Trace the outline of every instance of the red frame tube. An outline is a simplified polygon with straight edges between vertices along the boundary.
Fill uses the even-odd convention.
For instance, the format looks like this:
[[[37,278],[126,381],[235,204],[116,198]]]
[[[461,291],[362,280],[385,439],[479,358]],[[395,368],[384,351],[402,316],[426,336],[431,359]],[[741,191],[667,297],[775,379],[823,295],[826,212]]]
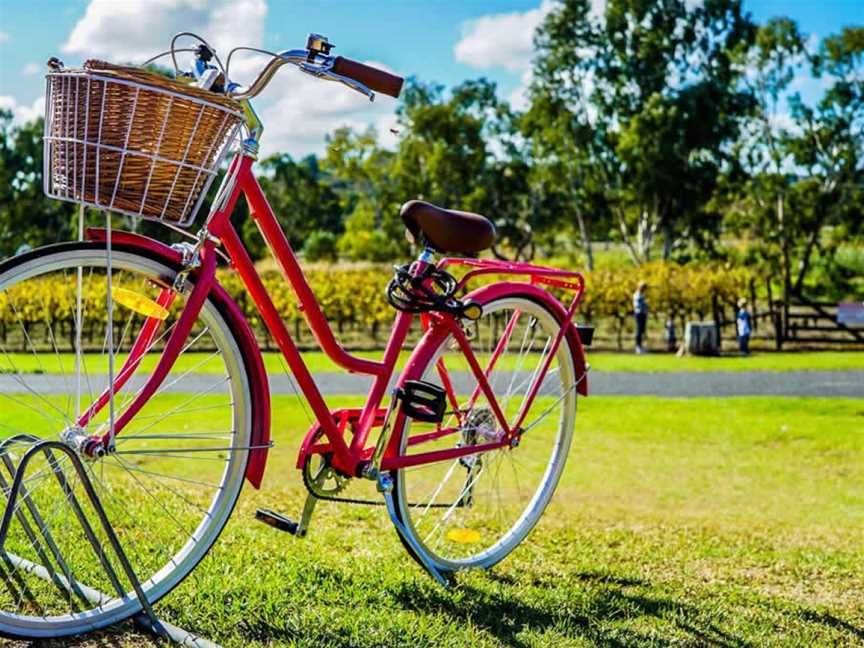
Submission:
[[[334,468],[353,476],[369,457],[370,449],[365,445],[373,427],[382,423],[381,405],[414,316],[401,312],[396,316],[382,361],[367,360],[348,353],[338,342],[252,170],[253,159],[238,154],[229,165],[227,196],[207,224],[208,237],[201,252],[202,265],[195,273],[193,290],[153,373],[141,391],[116,421],[115,434],[122,430],[159,387],[178,356],[208,294],[215,287],[216,241],[220,242],[247,289],[318,421],[304,442],[298,462],[301,467],[304,455],[323,449],[333,453]],[[230,216],[241,193],[245,197],[252,216],[285,277],[295,292],[310,328],[322,349],[335,363],[349,371],[373,376],[374,380],[363,410],[351,410],[352,435],[350,447],[344,436],[348,428],[345,410],[331,411],[327,405],[281,317],[266,290],[236,230],[230,222]],[[488,382],[487,374],[500,352],[500,345],[485,371],[479,364],[461,327],[454,317],[439,313],[423,317],[424,328],[434,337],[453,334],[504,432],[501,441],[477,446],[442,450],[399,457],[394,455],[392,440],[381,466],[388,470],[486,452],[511,443],[558,347],[565,336],[584,290],[584,280],[579,273],[525,264],[486,260],[444,258],[437,266],[464,265],[473,267],[458,284],[461,289],[473,277],[484,274],[513,274],[530,276],[533,283],[544,283],[577,291],[551,351],[538,377],[516,426],[510,427]],[[134,372],[159,327],[148,320],[118,377],[115,393]],[[412,446],[441,436],[445,431],[418,436]],[[328,439],[326,445],[312,441],[320,432]],[[445,385],[450,384],[446,368],[439,365]],[[400,429],[401,413],[397,413],[396,429]],[[425,264],[419,261],[413,267],[419,271]],[[99,410],[101,400],[90,408]],[[455,395],[447,394],[454,403]],[[411,371],[406,369],[403,380]]]

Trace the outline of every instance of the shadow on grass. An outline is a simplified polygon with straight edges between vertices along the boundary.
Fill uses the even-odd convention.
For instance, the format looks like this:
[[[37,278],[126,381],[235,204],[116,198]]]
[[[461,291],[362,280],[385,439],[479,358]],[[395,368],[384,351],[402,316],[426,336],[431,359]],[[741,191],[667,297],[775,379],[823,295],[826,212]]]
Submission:
[[[842,632],[845,632],[855,637],[864,643],[864,628],[855,626],[825,611],[803,610],[800,617],[810,622],[826,625]]]
[[[312,596],[323,588],[331,599],[336,591],[353,592],[354,605],[360,608],[371,604],[408,612],[415,619],[441,617],[449,624],[473,627],[502,645],[523,648],[541,643],[548,646],[567,639],[586,640],[592,644],[614,648],[634,646],[679,644],[729,648],[748,647],[755,644],[722,628],[712,611],[662,594],[655,582],[598,571],[561,573],[512,574],[491,572],[465,575],[455,586],[444,590],[421,576],[380,583],[371,599],[361,592],[371,584],[351,571],[316,565],[304,568],[292,586]],[[351,623],[319,626],[311,633],[307,625],[288,618],[276,623],[251,613],[235,631],[234,639],[222,638],[236,646],[238,637],[268,645],[303,644],[345,648],[366,644]],[[117,628],[72,641],[30,644],[42,647],[120,648],[125,645],[158,646],[167,645],[136,631],[128,621]],[[864,630],[826,611],[800,609],[786,610],[805,622],[823,625],[854,640],[864,640]],[[382,638],[374,633],[368,637],[371,643]]]
[[[560,577],[541,576],[525,579],[492,573],[488,575],[491,588],[479,588],[466,584],[460,585],[453,591],[400,588],[394,595],[403,607],[423,614],[438,613],[482,628],[503,644],[520,648],[533,645],[519,636],[529,628],[535,636],[550,631],[572,638],[585,638],[600,645],[621,647],[687,639],[697,644],[721,647],[742,647],[752,645],[745,640],[724,631],[715,624],[701,620],[696,608],[673,599],[650,595],[645,591],[652,587],[647,581],[604,573],[587,573],[583,572]],[[664,622],[676,636],[661,637],[656,630],[650,634],[614,624],[615,621],[631,620],[646,617]],[[582,587],[571,588],[561,587],[563,579],[581,582]]]
[[[13,642],[8,645],[12,648],[124,648],[131,645],[141,648],[145,646],[152,646],[156,648],[171,645],[146,632],[141,630],[131,621],[127,620],[113,627],[83,635],[53,639],[36,640],[31,642]],[[0,646],[7,646],[0,638]]]

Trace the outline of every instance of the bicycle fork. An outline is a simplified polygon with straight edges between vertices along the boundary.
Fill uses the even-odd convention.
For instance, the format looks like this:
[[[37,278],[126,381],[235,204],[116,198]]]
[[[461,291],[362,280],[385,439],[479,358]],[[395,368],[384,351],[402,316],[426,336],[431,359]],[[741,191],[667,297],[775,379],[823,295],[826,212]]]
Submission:
[[[216,264],[216,250],[212,240],[206,237],[202,243],[199,267],[197,255],[194,265],[190,265],[178,275],[174,286],[162,290],[157,305],[166,308],[170,306],[182,289],[189,271],[192,267],[200,268],[195,278],[195,284],[170,335],[159,360],[150,377],[127,408],[119,415],[112,429],[101,436],[90,437],[83,434],[84,428],[108,401],[108,395],[111,388],[116,394],[137,369],[143,356],[151,346],[161,322],[151,317],[147,319],[126,362],[110,387],[86,410],[70,433],[69,438],[89,456],[111,450],[110,443],[126,426],[161,386],[184,347],[191,332],[193,325],[201,311],[215,280]]]

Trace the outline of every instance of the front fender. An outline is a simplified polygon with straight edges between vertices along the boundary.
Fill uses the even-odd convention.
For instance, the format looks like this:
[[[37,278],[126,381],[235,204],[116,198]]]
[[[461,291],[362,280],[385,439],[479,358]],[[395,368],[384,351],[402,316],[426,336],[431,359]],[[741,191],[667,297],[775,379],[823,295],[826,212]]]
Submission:
[[[265,468],[270,440],[271,414],[269,385],[257,341],[240,308],[220,284],[216,283],[209,296],[225,319],[240,348],[249,382],[252,405],[252,416],[251,449],[246,469],[245,477],[253,487],[260,488]],[[112,246],[116,249],[139,253],[156,259],[177,270],[182,268],[180,253],[169,246],[151,238],[125,231],[112,231]],[[88,241],[105,242],[107,232],[103,229],[92,228],[85,231]],[[190,276],[194,283],[195,277],[194,270]]]

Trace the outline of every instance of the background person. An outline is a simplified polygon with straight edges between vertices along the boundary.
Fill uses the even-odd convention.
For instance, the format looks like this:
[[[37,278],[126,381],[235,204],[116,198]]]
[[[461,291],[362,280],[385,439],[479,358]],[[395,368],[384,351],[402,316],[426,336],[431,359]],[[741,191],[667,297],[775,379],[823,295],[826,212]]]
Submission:
[[[742,355],[749,355],[749,341],[751,333],[751,316],[747,309],[747,303],[746,299],[742,298],[738,300],[738,311],[736,315],[737,338],[739,345],[739,349]]]
[[[648,311],[647,302],[645,296],[645,292],[647,289],[647,283],[643,281],[639,285],[633,296],[633,311],[636,325],[635,342],[635,353],[642,354],[646,352],[643,346],[643,341],[646,331]]]

